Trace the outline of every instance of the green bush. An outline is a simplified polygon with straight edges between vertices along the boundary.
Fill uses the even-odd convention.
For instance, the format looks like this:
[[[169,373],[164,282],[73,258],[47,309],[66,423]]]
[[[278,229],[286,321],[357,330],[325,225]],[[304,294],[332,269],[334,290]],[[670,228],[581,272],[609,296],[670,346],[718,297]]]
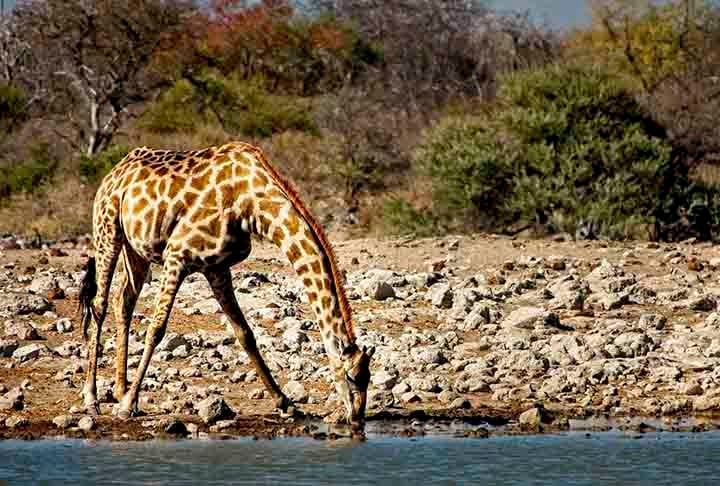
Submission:
[[[130,148],[120,145],[114,145],[101,152],[91,157],[82,154],[79,163],[79,168],[81,179],[87,183],[95,183],[102,179],[110,170],[128,154]]]
[[[417,168],[432,179],[433,217],[455,229],[466,226],[501,231],[533,224],[544,226],[548,230],[573,232],[591,222],[602,237],[621,238],[633,234],[638,227],[654,228],[656,235],[664,236],[663,230],[677,224],[683,209],[693,207],[695,233],[706,234],[715,212],[715,197],[704,188],[689,183],[685,165],[677,162],[672,146],[663,132],[646,114],[623,84],[607,73],[595,68],[564,65],[508,76],[500,88],[496,110],[486,116],[453,118],[440,123],[432,132],[417,154]]]
[[[0,128],[4,133],[9,133],[21,123],[26,120],[28,115],[27,108],[27,101],[23,92],[19,89],[13,86],[5,84],[0,84]]]
[[[274,134],[290,130],[295,130],[316,134],[318,130],[305,103],[301,98],[270,94],[261,79],[243,81],[206,74],[191,78],[181,80],[161,96],[159,101],[149,108],[140,120],[140,127],[155,132],[193,131],[199,124],[218,123],[231,134],[253,137],[268,137]]]
[[[411,233],[418,237],[429,236],[433,235],[438,222],[433,219],[432,215],[416,210],[407,200],[397,197],[390,197],[384,201],[384,212],[383,214],[385,223],[392,228],[399,228],[405,233]]]
[[[52,177],[58,166],[58,160],[52,155],[49,144],[42,143],[33,146],[29,148],[29,156],[27,160],[17,163],[0,166],[0,198],[5,198],[14,193],[32,193],[41,189]]]

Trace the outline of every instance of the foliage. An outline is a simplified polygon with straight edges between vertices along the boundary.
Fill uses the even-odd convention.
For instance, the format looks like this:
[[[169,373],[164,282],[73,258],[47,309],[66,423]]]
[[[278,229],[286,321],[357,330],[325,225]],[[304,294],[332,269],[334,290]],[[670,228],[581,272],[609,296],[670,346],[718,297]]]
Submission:
[[[0,131],[3,133],[9,133],[16,128],[26,120],[28,116],[27,103],[26,97],[22,90],[12,85],[4,83],[0,85]]]
[[[0,165],[0,199],[5,198],[14,193],[32,193],[39,190],[45,184],[50,181],[58,166],[58,160],[54,158],[51,152],[50,147],[46,142],[30,146],[28,159],[18,163],[13,163]]]
[[[623,238],[642,225],[653,227],[657,233],[679,221],[679,208],[700,207],[693,201],[706,192],[688,183],[686,167],[678,162],[664,133],[644,112],[623,83],[601,69],[578,66],[553,66],[548,68],[508,76],[501,88],[497,111],[486,117],[451,119],[438,126],[418,153],[418,167],[433,179],[433,213],[437,219],[491,229],[537,224],[552,230],[574,232],[589,221],[604,237]],[[695,221],[695,231],[706,232],[708,221]]]
[[[114,145],[109,147],[105,150],[93,156],[81,155],[79,163],[79,169],[81,180],[87,183],[93,184],[99,181],[119,162],[128,154],[129,150],[128,146],[118,145]]]
[[[295,130],[316,133],[317,129],[302,99],[294,97],[270,94],[266,89],[264,81],[259,78],[245,81],[208,74],[181,80],[175,83],[172,88],[164,93],[158,102],[149,108],[140,121],[140,127],[156,132],[193,131],[200,124],[218,122],[229,134],[240,134],[253,137],[267,137],[273,134],[289,130]]]
[[[420,237],[433,235],[438,224],[431,214],[417,210],[415,207],[406,200],[400,197],[390,197],[384,200],[383,216],[385,224],[391,228]]]

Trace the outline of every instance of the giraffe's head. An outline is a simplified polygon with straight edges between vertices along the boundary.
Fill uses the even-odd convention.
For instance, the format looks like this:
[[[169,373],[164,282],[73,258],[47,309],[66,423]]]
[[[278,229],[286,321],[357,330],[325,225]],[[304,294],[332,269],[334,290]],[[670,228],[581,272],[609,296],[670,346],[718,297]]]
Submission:
[[[346,351],[343,355],[346,358],[343,365],[338,371],[336,383],[338,391],[346,408],[347,413],[346,418],[348,423],[353,426],[361,426],[364,422],[365,411],[367,399],[367,390],[370,380],[370,371],[369,367],[371,359],[375,351],[374,347],[360,349],[354,346],[354,349]]]

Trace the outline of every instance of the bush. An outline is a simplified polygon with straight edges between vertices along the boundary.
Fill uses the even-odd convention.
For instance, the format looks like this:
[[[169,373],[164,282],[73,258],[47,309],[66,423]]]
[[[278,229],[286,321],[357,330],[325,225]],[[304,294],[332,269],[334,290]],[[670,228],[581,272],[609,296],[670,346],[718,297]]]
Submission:
[[[14,193],[32,193],[38,190],[51,179],[57,168],[58,164],[58,160],[52,155],[48,144],[42,143],[30,147],[28,160],[8,165],[0,166],[0,198],[6,198]]]
[[[99,181],[119,162],[128,154],[129,148],[125,146],[114,145],[99,153],[91,157],[82,154],[79,163],[79,169],[81,178],[84,182],[93,184]]]
[[[686,213],[692,205],[696,220],[688,223],[696,234],[707,235],[715,198],[704,188],[689,182],[686,166],[680,162],[665,134],[646,114],[623,84],[600,69],[568,65],[551,67],[507,76],[500,91],[496,110],[487,117],[448,119],[435,128],[417,154],[417,168],[432,178],[433,213],[437,220],[476,228],[509,231],[537,224],[548,230],[574,232],[590,223],[602,237],[621,238],[635,233],[639,227],[654,228],[647,236],[667,236],[665,229],[678,224],[681,218],[692,220]]]
[[[219,123],[229,134],[253,137],[266,137],[289,130],[317,133],[317,129],[303,100],[296,97],[273,95],[266,90],[264,81],[259,78],[247,81],[239,81],[235,79],[203,74],[178,81],[152,106],[145,112],[140,121],[140,127],[154,132],[165,133],[184,131],[194,131],[196,127],[210,123]]]
[[[27,109],[27,101],[23,92],[19,89],[13,86],[5,84],[0,84],[0,130],[5,133],[9,133],[27,119],[28,114]]]

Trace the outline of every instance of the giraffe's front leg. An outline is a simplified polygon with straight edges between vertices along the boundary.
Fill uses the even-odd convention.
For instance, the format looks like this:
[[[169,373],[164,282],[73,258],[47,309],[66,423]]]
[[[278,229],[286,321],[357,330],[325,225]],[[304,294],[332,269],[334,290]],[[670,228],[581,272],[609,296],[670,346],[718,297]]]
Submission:
[[[272,376],[268,367],[258,350],[254,335],[238,304],[233,291],[229,269],[205,274],[218,302],[230,321],[237,339],[239,343],[248,355],[264,385],[275,401],[275,406],[283,412],[294,414],[296,410],[293,403],[282,391]]]
[[[141,384],[156,346],[160,343],[164,336],[170,312],[178,289],[185,275],[185,270],[180,260],[173,258],[169,258],[165,260],[163,280],[152,322],[148,327],[143,355],[132,384],[116,409],[118,417],[125,419],[137,414],[139,394]]]

